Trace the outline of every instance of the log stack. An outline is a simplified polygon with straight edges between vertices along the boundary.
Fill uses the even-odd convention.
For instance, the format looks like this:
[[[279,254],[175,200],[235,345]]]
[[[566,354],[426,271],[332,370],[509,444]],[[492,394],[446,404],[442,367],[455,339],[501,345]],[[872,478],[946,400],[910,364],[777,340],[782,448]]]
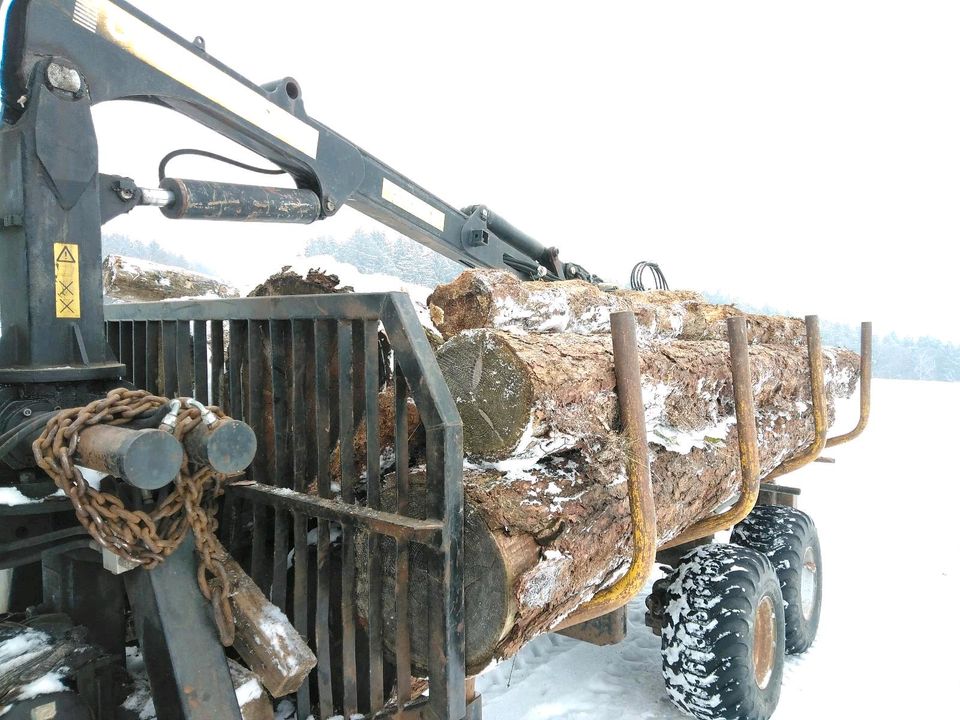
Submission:
[[[465,600],[468,673],[480,672],[492,659],[510,656],[535,635],[545,632],[626,571],[631,553],[625,464],[621,442],[609,318],[611,312],[630,310],[638,319],[645,409],[660,544],[736,498],[739,468],[726,318],[745,315],[752,345],[749,353],[756,405],[762,474],[808,446],[813,440],[811,396],[804,323],[799,319],[746,314],[731,305],[713,305],[691,291],[605,292],[586,282],[524,283],[501,271],[469,270],[434,292],[429,301],[432,320],[445,339],[436,356],[463,419],[465,447]],[[831,422],[835,399],[851,396],[858,378],[858,357],[845,349],[824,348],[825,379]],[[413,659],[423,669],[426,658],[426,574],[415,562],[412,567],[410,613]],[[424,481],[416,471],[411,478],[414,508],[423,501]],[[384,593],[384,611],[389,639],[394,611],[392,593]],[[396,498],[392,477],[388,477],[382,493],[386,510]],[[382,552],[386,575],[392,576],[392,554],[385,542]],[[361,575],[357,602],[363,607],[365,583]]]

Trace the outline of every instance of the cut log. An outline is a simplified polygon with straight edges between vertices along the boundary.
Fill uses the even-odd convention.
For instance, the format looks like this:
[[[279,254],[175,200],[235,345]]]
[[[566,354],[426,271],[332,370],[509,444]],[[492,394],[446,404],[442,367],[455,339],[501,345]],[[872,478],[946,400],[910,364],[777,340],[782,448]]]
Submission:
[[[275,697],[281,697],[297,690],[310,670],[316,666],[317,661],[309,647],[281,610],[267,600],[256,584],[231,557],[226,556],[225,565],[232,589],[230,600],[235,620],[235,638],[233,646],[244,662],[259,678],[265,688]]]
[[[242,720],[274,720],[273,705],[263,687],[258,676],[252,671],[233,660],[228,658],[228,666],[241,714]]]
[[[467,454],[491,460],[519,455],[534,456],[588,444],[607,435],[616,422],[617,412],[612,346],[609,336],[561,334],[518,335],[496,330],[468,330],[443,344],[437,358],[464,423],[464,443]],[[713,438],[723,438],[734,420],[732,384],[727,343],[721,341],[644,343],[640,351],[649,440],[679,451],[687,445],[702,446]],[[809,371],[805,347],[753,345],[750,354],[756,406],[762,413],[796,414],[797,403],[810,406]],[[828,397],[850,395],[859,373],[856,353],[830,347],[824,351]]]
[[[235,289],[215,278],[181,268],[164,265],[150,261],[110,254],[103,260],[102,269],[104,294],[106,298],[120,302],[154,301],[190,297],[237,297],[238,293]]]
[[[800,319],[747,314],[730,305],[716,305],[705,302],[702,296],[690,291],[604,291],[595,285],[579,280],[555,282],[524,282],[507,272],[496,270],[467,270],[449,284],[439,286],[428,299],[433,322],[446,340],[464,330],[490,328],[522,333],[566,332],[581,334],[609,333],[609,314],[616,311],[631,311],[636,315],[640,337],[697,340],[726,339],[726,318],[745,315],[751,342],[767,344],[801,344],[805,336],[805,325]]]
[[[495,658],[509,657],[535,636],[551,629],[570,613],[625,572],[631,556],[629,507],[625,468],[619,435],[610,434],[593,445],[526,463],[511,459],[499,464],[471,465],[465,470],[464,569],[466,657],[468,674],[479,672]],[[720,438],[680,453],[649,444],[659,543],[664,543],[736,496],[740,478],[736,426],[729,426]],[[808,445],[814,436],[809,416],[795,411],[789,418],[778,412],[760,414],[762,472],[770,471],[782,458]],[[426,553],[419,546],[411,546],[409,619],[414,670],[426,673],[428,580]],[[357,543],[359,576],[356,599],[362,615],[366,616],[366,540],[361,533]],[[425,479],[422,471],[411,473],[411,515],[418,516],[425,508]],[[382,599],[386,643],[392,647],[396,623],[394,593],[385,590]],[[380,540],[385,589],[394,587],[395,551],[392,541]],[[384,509],[396,509],[394,477],[388,477],[381,492]]]

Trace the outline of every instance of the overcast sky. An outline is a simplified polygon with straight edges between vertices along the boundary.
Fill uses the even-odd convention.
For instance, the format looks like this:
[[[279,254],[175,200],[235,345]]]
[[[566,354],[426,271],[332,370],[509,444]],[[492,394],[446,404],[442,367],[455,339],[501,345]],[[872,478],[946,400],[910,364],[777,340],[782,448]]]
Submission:
[[[205,36],[208,52],[258,84],[291,74],[301,83],[307,112],[457,207],[483,202],[546,244],[559,246],[562,256],[623,285],[634,262],[658,260],[673,287],[723,291],[750,303],[849,321],[873,318],[879,331],[960,340],[955,296],[960,180],[960,2],[590,2],[271,2],[139,0],[135,4],[184,37]],[[156,211],[143,209],[104,228],[160,241],[242,284],[259,278],[302,249],[305,239],[322,233],[343,237],[375,223],[348,209],[318,225],[296,227],[164,221]],[[169,111],[120,102],[96,109],[102,171],[129,175],[146,185],[156,184],[156,161],[167,151],[187,144],[249,156]],[[205,161],[183,159],[170,166],[170,175],[258,182]]]

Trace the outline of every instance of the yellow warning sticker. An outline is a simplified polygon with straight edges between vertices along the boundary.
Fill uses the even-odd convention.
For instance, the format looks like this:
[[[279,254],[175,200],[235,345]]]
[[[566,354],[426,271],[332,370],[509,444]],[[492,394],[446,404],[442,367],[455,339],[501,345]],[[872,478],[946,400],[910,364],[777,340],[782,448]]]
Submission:
[[[80,318],[79,251],[78,244],[54,243],[56,318]]]

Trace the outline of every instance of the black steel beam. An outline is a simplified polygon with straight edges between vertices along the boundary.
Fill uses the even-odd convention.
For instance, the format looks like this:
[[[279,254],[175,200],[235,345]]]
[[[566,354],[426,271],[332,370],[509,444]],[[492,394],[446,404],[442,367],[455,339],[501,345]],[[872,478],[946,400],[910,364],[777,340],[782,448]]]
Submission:
[[[189,534],[178,550],[153,570],[136,569],[125,574],[126,589],[133,610],[135,628],[143,652],[158,720],[242,720],[225,655],[212,618],[209,603],[199,592],[193,535]]]

